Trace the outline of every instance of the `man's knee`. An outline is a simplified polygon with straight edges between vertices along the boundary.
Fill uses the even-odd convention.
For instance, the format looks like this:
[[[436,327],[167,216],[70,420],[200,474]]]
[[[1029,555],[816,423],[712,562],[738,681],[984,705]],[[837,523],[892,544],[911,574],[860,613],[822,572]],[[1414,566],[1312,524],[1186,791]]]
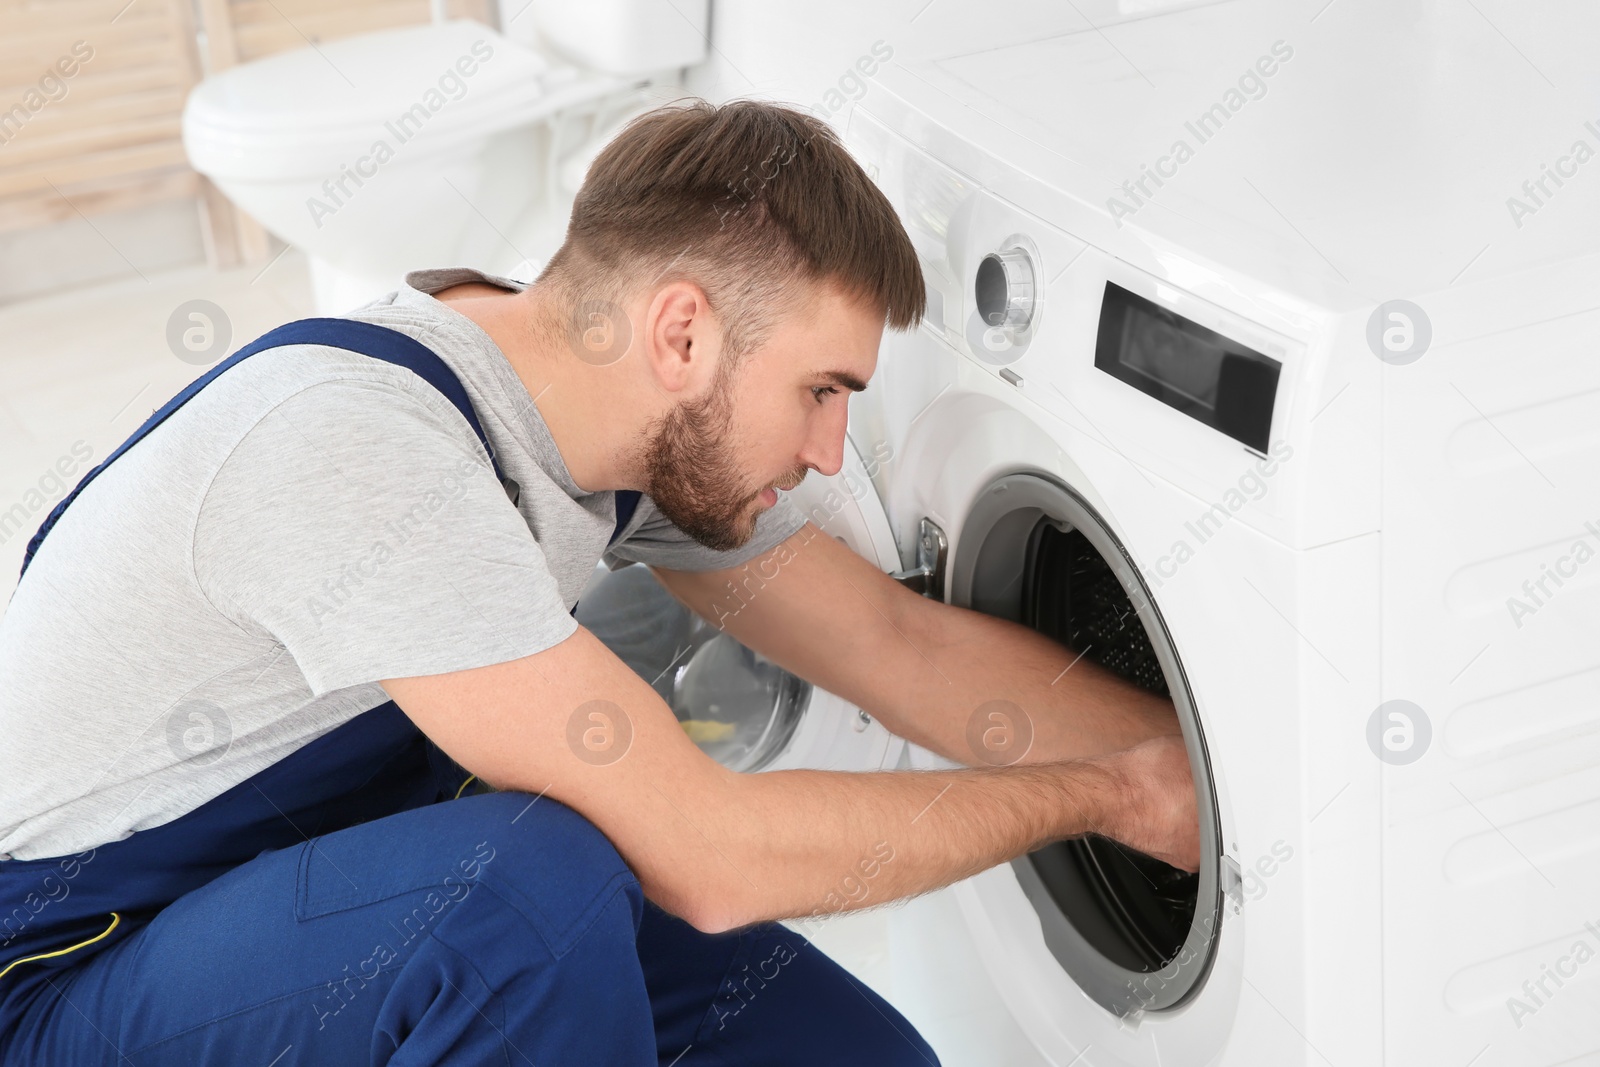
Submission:
[[[636,933],[643,907],[643,894],[636,877],[606,836],[578,812],[553,799],[517,791],[503,791],[450,801],[447,805],[469,820],[480,861],[479,878],[537,925],[553,956],[560,957],[604,914],[629,918]],[[620,911],[606,906],[620,893],[626,906]]]
[[[543,874],[552,871],[546,860],[559,859],[561,876],[571,880],[605,882],[620,873],[632,873],[605,834],[578,812],[556,800],[516,790],[507,790],[466,798],[450,803],[469,815],[473,826],[492,847],[502,844],[515,865],[521,865]]]

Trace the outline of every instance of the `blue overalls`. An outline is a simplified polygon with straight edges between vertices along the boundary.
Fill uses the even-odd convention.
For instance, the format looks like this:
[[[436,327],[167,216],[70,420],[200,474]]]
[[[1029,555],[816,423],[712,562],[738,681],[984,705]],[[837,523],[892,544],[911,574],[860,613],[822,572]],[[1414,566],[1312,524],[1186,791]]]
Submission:
[[[704,934],[645,900],[637,880],[602,833],[555,799],[514,791],[468,791],[474,781],[389,702],[365,712],[178,819],[70,857],[0,861],[0,1067],[124,1065],[510,1065],[937,1064],[934,1053],[902,1015],[793,931],[773,922],[722,935]],[[67,505],[108,465],[227,368],[270,346],[310,343],[341,347],[412,369],[460,408],[505,480],[463,387],[445,363],[424,345],[393,330],[348,319],[308,319],[270,331],[193,382],[153,415],[55,508],[27,547],[22,572]],[[613,541],[631,516],[639,494],[619,492]]]

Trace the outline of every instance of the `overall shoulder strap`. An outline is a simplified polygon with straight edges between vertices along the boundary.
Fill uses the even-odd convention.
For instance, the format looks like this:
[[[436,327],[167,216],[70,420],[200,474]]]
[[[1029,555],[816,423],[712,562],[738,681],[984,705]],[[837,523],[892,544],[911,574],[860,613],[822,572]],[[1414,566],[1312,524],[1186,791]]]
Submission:
[[[610,543],[614,543],[632,518],[642,494],[638,491],[628,490],[616,490],[615,495],[615,523]]]
[[[21,573],[25,575],[32,558],[61,515],[84,488],[107,467],[218,376],[251,355],[270,348],[296,344],[318,344],[346,349],[411,369],[451,401],[464,416],[487,453],[497,477],[504,483],[505,477],[462,384],[449,366],[425,345],[402,333],[383,326],[343,318],[311,318],[288,323],[271,331],[241,349],[188,385],[151,416],[105,460],[86,474],[67,497],[57,504],[26,547]]]

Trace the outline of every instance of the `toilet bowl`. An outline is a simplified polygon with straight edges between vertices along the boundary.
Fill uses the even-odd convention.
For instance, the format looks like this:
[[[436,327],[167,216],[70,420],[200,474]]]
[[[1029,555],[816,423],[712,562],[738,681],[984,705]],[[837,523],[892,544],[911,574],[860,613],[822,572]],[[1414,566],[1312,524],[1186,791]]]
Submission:
[[[226,70],[196,85],[183,112],[183,140],[191,163],[234,203],[285,242],[308,253],[318,313],[339,314],[398,287],[408,269],[465,264],[529,279],[561,242],[573,197],[592,157],[628,118],[679,95],[680,71],[704,58],[706,3],[670,6],[665,0],[598,0],[577,13],[553,0],[513,1],[502,18],[506,33],[466,19],[379,31],[286,52]]]

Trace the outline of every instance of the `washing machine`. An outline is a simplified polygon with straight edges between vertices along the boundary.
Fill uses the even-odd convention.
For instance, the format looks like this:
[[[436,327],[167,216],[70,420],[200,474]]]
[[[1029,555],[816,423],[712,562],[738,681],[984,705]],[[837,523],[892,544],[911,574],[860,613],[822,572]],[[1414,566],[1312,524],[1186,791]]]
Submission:
[[[1196,784],[1204,859],[1188,876],[1096,839],[1058,842],[921,899],[895,916],[892,944],[920,967],[954,942],[947,966],[889,994],[950,1063],[1136,1067],[1587,1063],[1600,1057],[1600,720],[1600,651],[1600,505],[1592,471],[1600,456],[1600,162],[1600,115],[1585,114],[1600,74],[1578,44],[1600,29],[1594,10],[1353,0],[1307,6],[1227,0],[1209,5],[1101,5],[1079,32],[1029,35],[1026,3],[1005,4],[1006,39],[886,66],[841,125],[848,146],[893,203],[917,249],[928,287],[928,315],[915,332],[886,334],[870,390],[852,398],[845,470],[795,491],[815,523],[927,596],[1034,628],[1175,703]],[[742,770],[813,765],[861,770],[950,765],[705,629],[635,667],[647,674],[692,643],[705,677],[667,665],[663,692],[707,750]],[[952,1003],[1001,1004],[989,1044],[944,1030]],[[721,685],[748,695],[749,726],[689,723],[726,717]]]
[[[1014,17],[1009,39],[888,68],[848,118],[847,143],[898,209],[926,273],[930,311],[918,332],[887,335],[871,390],[851,400],[854,446],[884,457],[873,480],[906,565],[944,576],[931,595],[1037,629],[1175,702],[1197,784],[1204,862],[1191,878],[1092,840],[1056,844],[956,885],[951,891],[990,982],[1045,1063],[1180,1067],[1204,1064],[1558,1064],[1600,1057],[1600,924],[1589,890],[1600,882],[1597,599],[1600,365],[1591,357],[1600,317],[1600,183],[1576,179],[1600,142],[1600,125],[1569,89],[1600,83],[1600,68],[1565,40],[1600,29],[1594,10],[1571,4],[1517,23],[1521,41],[1567,73],[1566,91],[1541,80],[1498,29],[1513,9],[1458,10],[1422,2],[1295,6],[1239,0],[1176,10],[1152,3],[1073,33],[1030,36]],[[945,763],[909,746],[911,767]],[[1564,185],[1521,183],[1555,169]]]

